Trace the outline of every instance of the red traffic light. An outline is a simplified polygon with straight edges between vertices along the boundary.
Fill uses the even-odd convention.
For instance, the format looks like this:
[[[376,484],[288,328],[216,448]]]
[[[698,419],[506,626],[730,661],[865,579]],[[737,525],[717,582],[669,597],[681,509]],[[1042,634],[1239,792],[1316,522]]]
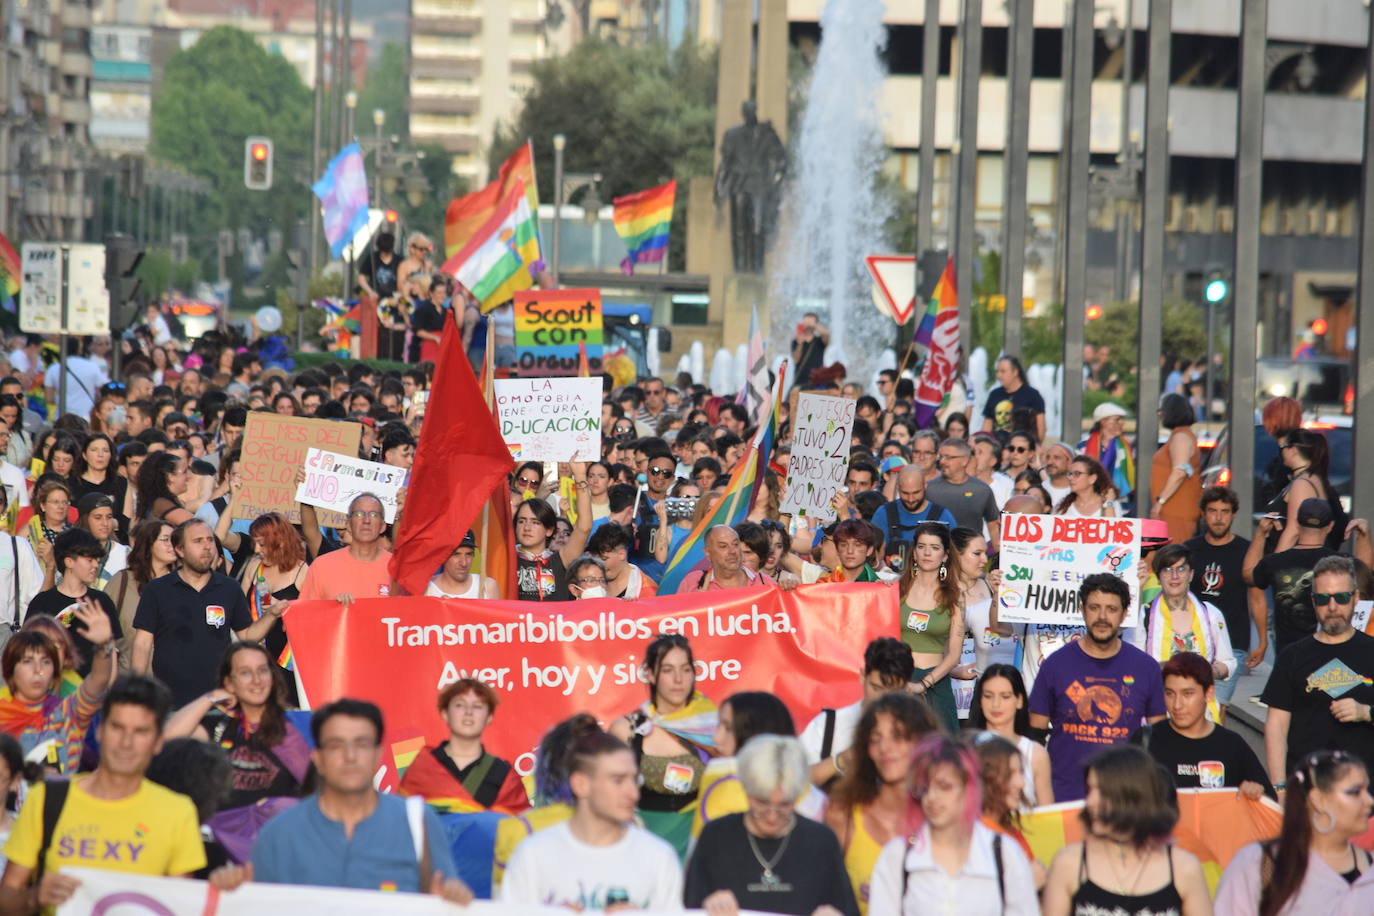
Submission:
[[[1326,334],[1328,330],[1328,322],[1323,318],[1317,318],[1311,322],[1311,329],[1316,335],[1321,336]]]
[[[399,216],[398,212],[393,209],[387,209],[384,214],[386,222],[390,223],[394,223],[398,222]]]
[[[1099,304],[1090,304],[1086,310],[1086,316],[1087,320],[1095,320],[1102,317],[1104,311],[1102,306]]]
[[[268,148],[266,144],[262,143],[255,143],[251,145],[250,155],[253,160],[260,161],[265,161],[268,156]]]

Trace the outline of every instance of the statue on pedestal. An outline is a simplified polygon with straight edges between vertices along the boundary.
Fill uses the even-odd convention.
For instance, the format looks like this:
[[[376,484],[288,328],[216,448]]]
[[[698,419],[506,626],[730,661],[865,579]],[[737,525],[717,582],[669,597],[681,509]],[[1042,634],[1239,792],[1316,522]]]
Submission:
[[[762,273],[765,253],[775,227],[780,201],[780,191],[786,164],[785,148],[771,122],[758,120],[756,102],[747,99],[742,106],[744,122],[727,130],[722,137],[719,164],[714,183],[714,200],[718,208],[728,201],[730,208],[730,225],[734,270],[739,273]]]

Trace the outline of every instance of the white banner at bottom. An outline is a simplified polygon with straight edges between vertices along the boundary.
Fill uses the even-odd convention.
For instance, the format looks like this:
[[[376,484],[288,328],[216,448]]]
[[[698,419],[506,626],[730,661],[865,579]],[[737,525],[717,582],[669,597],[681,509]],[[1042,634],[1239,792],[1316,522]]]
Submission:
[[[219,893],[204,881],[143,876],[81,868],[62,869],[62,873],[82,882],[72,898],[57,910],[57,916],[277,916],[313,916],[320,913],[335,916],[455,916],[568,916],[565,908],[509,905],[481,900],[463,908],[428,895],[249,882],[233,892]]]

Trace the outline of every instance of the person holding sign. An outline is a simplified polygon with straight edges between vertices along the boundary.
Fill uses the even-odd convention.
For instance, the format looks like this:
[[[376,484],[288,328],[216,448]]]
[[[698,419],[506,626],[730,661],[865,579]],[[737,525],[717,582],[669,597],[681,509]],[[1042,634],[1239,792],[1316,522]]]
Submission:
[[[334,551],[317,558],[310,566],[300,588],[300,600],[333,599],[346,606],[360,598],[389,597],[392,593],[392,582],[388,568],[392,553],[383,547],[381,536],[385,527],[383,502],[372,493],[361,493],[351,501],[348,508],[347,532],[349,539],[347,549]]]
[[[560,551],[554,551],[550,546],[557,529],[557,519],[551,507],[543,499],[527,499],[520,503],[514,514],[515,523],[518,599],[526,601],[567,601],[572,599],[568,589],[567,567],[583,553],[592,526],[592,515],[587,485],[585,463],[574,463],[570,465],[574,478],[577,522],[571,535]]]
[[[948,732],[956,733],[959,727],[957,709],[949,676],[960,660],[964,638],[963,601],[951,551],[949,528],[938,522],[923,522],[916,526],[912,556],[905,566],[900,584],[900,636],[911,650],[915,667],[912,691],[926,698]]]
[[[1085,766],[1098,751],[1126,742],[1144,720],[1152,724],[1162,721],[1166,713],[1159,664],[1153,657],[1122,641],[1122,626],[1130,600],[1130,591],[1124,579],[1108,573],[1094,573],[1083,578],[1077,599],[1086,625],[1085,635],[1048,656],[1040,668],[1030,695],[1031,728],[1052,730],[1049,746],[1055,802],[1075,801],[1085,796]]]

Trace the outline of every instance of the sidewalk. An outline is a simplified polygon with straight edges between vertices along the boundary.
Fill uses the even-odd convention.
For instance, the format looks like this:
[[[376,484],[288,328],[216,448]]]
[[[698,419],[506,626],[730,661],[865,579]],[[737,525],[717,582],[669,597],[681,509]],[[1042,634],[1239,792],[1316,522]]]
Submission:
[[[1227,708],[1227,719],[1228,725],[1234,721],[1244,725],[1263,735],[1266,712],[1265,707],[1251,701],[1251,697],[1258,698],[1266,685],[1272,666],[1272,653],[1268,653],[1265,660],[1255,668],[1244,673],[1240,678],[1230,704]]]

